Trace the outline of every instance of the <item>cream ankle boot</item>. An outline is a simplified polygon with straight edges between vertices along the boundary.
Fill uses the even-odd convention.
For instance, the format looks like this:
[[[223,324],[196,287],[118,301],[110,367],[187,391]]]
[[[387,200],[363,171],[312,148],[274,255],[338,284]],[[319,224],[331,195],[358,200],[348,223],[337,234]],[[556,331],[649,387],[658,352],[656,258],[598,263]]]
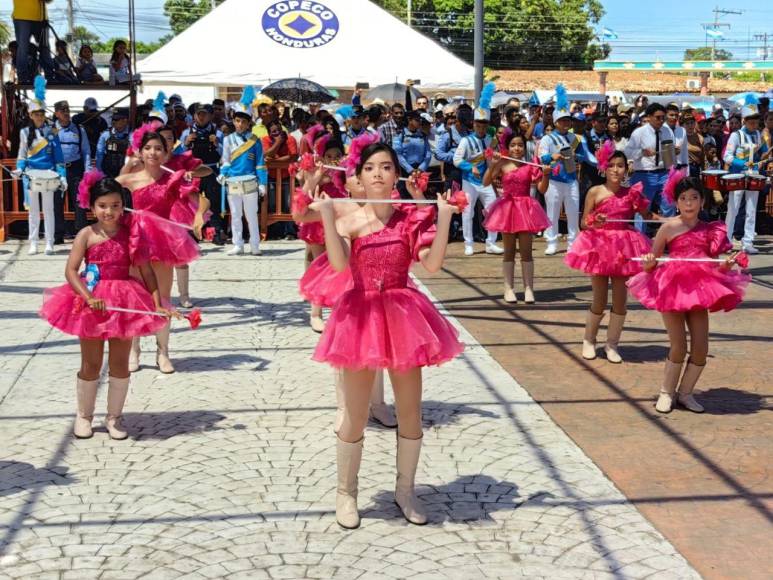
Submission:
[[[532,261],[527,262],[521,261],[522,276],[524,287],[524,300],[526,304],[531,304],[535,303],[535,299],[533,291],[534,269],[534,262]]]
[[[78,377],[76,382],[77,412],[74,423],[73,430],[73,434],[76,438],[83,439],[91,438],[93,436],[92,423],[99,380],[87,381]]]
[[[193,305],[190,300],[189,289],[189,267],[182,268],[175,268],[179,298],[179,303],[181,308],[192,308]]]
[[[514,276],[515,262],[503,262],[502,267],[504,282],[504,289],[503,298],[506,303],[517,303],[517,297],[514,288]]]
[[[336,414],[334,424],[334,431],[337,435],[343,422],[345,412],[344,407],[343,380],[343,372],[339,369],[334,369],[335,377],[336,401]]]
[[[664,380],[655,407],[658,412],[663,413],[667,413],[671,412],[673,405],[673,398],[676,391],[683,364],[681,363],[675,363],[667,359],[665,365]]]
[[[358,485],[358,474],[361,462],[364,437],[354,443],[348,443],[337,437],[337,473],[338,479],[336,501],[336,518],[339,525],[346,529],[354,529],[360,527],[360,518],[357,507]]]
[[[701,366],[696,365],[688,360],[687,364],[678,389],[678,395],[677,400],[680,405],[693,412],[698,413],[702,413],[705,411],[704,407],[697,402],[692,394],[694,388],[705,367],[705,364]]]
[[[121,423],[123,407],[127,396],[130,378],[119,378],[110,376],[107,399],[107,414],[105,420],[105,426],[111,438],[117,440],[123,440],[128,437],[128,433],[124,431]]]
[[[170,374],[175,372],[174,367],[169,357],[169,352],[168,350],[170,334],[170,323],[167,323],[164,328],[156,333],[157,349],[157,355],[156,362],[160,371],[165,374]]]
[[[325,327],[325,323],[322,317],[322,307],[318,306],[312,305],[311,309],[310,320],[310,325],[313,331],[318,333],[322,333]]]
[[[608,361],[617,364],[624,362],[618,351],[618,346],[624,323],[626,316],[625,314],[620,315],[610,311],[610,316],[607,331],[607,340],[604,348]]]
[[[140,338],[135,336],[132,340],[132,344],[130,352],[129,359],[128,368],[129,372],[137,372],[140,367],[140,357],[141,353],[140,344]]]
[[[586,322],[582,350],[582,357],[588,360],[592,360],[596,358],[596,340],[599,327],[604,314],[603,312],[600,314],[596,314],[589,310],[586,317]]]
[[[375,375],[373,386],[371,393],[369,414],[371,418],[383,426],[389,428],[393,428],[397,427],[397,420],[391,407],[384,402],[384,370],[378,370]]]
[[[407,439],[397,435],[397,473],[395,493],[395,501],[405,518],[411,523],[418,525],[423,525],[427,523],[427,515],[423,503],[416,496],[414,492],[414,482],[422,444],[422,439]]]

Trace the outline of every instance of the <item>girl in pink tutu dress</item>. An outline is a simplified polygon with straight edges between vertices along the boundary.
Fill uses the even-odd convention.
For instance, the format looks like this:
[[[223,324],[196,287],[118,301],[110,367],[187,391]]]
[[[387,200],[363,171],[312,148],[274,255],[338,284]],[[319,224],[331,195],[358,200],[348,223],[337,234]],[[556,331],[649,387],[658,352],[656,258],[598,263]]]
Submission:
[[[439,270],[443,263],[451,218],[459,209],[447,203],[447,196],[439,196],[437,204],[437,232],[434,227],[435,209],[431,206],[408,213],[387,203],[365,204],[337,216],[333,201],[321,193],[309,207],[322,215],[328,259],[337,272],[351,267],[353,286],[337,302],[312,358],[343,370],[344,419],[337,436],[338,484],[336,506],[337,521],[343,528],[357,528],[360,522],[357,506],[357,477],[362,454],[364,429],[367,423],[370,394],[376,369],[388,369],[392,381],[398,417],[396,501],[406,519],[416,525],[427,522],[425,510],[414,494],[414,479],[420,453],[422,433],[421,416],[422,367],[446,362],[461,353],[463,348],[453,327],[421,292],[407,285],[411,263],[418,260],[431,272]],[[356,172],[367,199],[389,199],[398,179],[398,160],[393,148],[381,143],[373,143],[362,150]]]
[[[632,220],[636,212],[650,220],[649,202],[642,192],[641,183],[630,187],[622,187],[627,171],[627,158],[623,152],[614,150],[614,141],[607,140],[598,153],[599,168],[606,176],[606,184],[592,187],[587,193],[581,226],[582,230],[565,257],[565,263],[572,268],[590,274],[593,293],[592,302],[587,314],[582,349],[582,357],[589,360],[596,359],[596,337],[608,300],[608,290],[611,283],[612,290],[612,304],[604,349],[609,362],[618,364],[623,362],[617,349],[627,312],[627,295],[626,282],[629,277],[641,271],[640,263],[630,260],[651,251],[651,241],[633,227],[633,223],[615,222],[606,220]]]
[[[674,403],[674,396],[678,392],[676,403],[693,412],[700,413],[705,409],[694,399],[693,390],[705,366],[708,352],[709,328],[709,312],[733,310],[742,300],[750,276],[732,269],[739,254],[732,254],[723,263],[678,261],[660,263],[655,260],[667,249],[669,258],[714,258],[733,249],[728,239],[725,224],[721,222],[701,222],[698,217],[704,198],[701,181],[695,178],[683,178],[675,187],[674,194],[679,215],[666,221],[661,227],[654,240],[652,252],[644,255],[643,270],[627,283],[631,292],[645,307],[660,311],[671,343],[665,367],[664,381],[656,405],[656,410],[662,413],[670,412]],[[689,358],[682,376],[683,362],[687,353],[687,331],[690,336]]]
[[[77,438],[89,438],[93,435],[92,422],[105,342],[109,345],[109,382],[105,426],[112,439],[124,439],[128,436],[121,426],[121,416],[129,385],[128,360],[133,337],[153,334],[167,324],[167,319],[163,317],[105,310],[109,306],[172,314],[163,308],[154,273],[148,264],[138,265],[144,285],[128,274],[131,265],[130,216],[123,216],[123,195],[125,191],[119,183],[110,177],[94,182],[85,177],[78,197],[80,206],[90,207],[98,222],[81,230],[74,241],[64,274],[69,284],[46,290],[40,316],[60,331],[80,337],[81,366],[77,376],[76,388],[78,407],[73,432]],[[77,273],[84,259],[91,278],[88,282]]]
[[[530,186],[536,182],[538,191],[543,194],[548,190],[550,168],[546,166],[542,169],[505,159],[498,153],[495,153],[483,179],[484,186],[489,186],[501,176],[501,194],[486,211],[486,217],[483,225],[486,231],[502,232],[504,246],[503,263],[504,289],[504,300],[509,303],[518,303],[514,288],[514,280],[516,240],[520,251],[522,276],[524,287],[524,300],[528,305],[535,302],[533,291],[534,267],[532,252],[533,235],[550,227],[550,221],[537,200],[530,196]],[[526,144],[523,136],[506,130],[501,141],[503,155],[517,159],[525,159]]]
[[[120,175],[117,180],[131,192],[134,210],[141,210],[132,214],[140,235],[133,250],[135,262],[149,262],[157,280],[162,300],[170,301],[174,266],[187,264],[198,258],[199,250],[195,240],[191,237],[186,229],[168,222],[173,207],[179,198],[187,200],[190,196],[190,190],[185,181],[186,171],[180,170],[172,174],[162,168],[168,154],[166,142],[157,132],[147,131],[142,136],[139,152],[144,167],[141,171]],[[156,334],[157,351],[156,362],[160,371],[164,373],[174,372],[168,349],[170,329],[168,324]],[[140,348],[139,339],[134,339],[129,369],[136,371],[139,367]]]

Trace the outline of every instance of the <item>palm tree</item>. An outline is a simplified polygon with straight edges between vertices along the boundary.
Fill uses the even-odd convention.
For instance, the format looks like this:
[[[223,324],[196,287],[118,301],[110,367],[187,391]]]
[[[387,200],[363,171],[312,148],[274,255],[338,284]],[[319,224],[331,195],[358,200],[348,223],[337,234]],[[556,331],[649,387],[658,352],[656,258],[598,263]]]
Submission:
[[[0,45],[6,46],[12,37],[11,29],[7,22],[3,21],[0,21]]]

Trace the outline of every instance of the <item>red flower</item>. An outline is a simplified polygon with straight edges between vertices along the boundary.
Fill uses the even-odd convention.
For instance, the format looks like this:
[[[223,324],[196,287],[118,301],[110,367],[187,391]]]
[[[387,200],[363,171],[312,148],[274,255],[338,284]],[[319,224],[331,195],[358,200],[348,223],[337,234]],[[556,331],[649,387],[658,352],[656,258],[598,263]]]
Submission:
[[[298,163],[291,163],[288,167],[288,172],[291,178],[294,179],[298,172],[299,168],[299,167]]]
[[[742,269],[747,269],[749,266],[749,259],[748,255],[744,252],[740,252],[735,258],[735,263]]]
[[[313,171],[315,168],[314,156],[310,153],[306,153],[302,155],[299,164],[299,169],[306,171]]]
[[[456,190],[452,195],[450,201],[449,199],[450,204],[456,206],[462,213],[468,205],[468,200],[466,195],[463,190]]]
[[[493,157],[494,153],[494,150],[490,147],[486,149],[484,153],[486,159],[489,160]]]
[[[586,216],[585,222],[587,227],[592,227],[595,223],[595,213],[591,213]]]
[[[430,175],[430,173],[426,172],[422,172],[416,179],[416,184],[418,188],[421,192],[425,192],[428,186]]]
[[[295,191],[292,202],[292,213],[305,214],[311,201],[308,195],[303,189],[299,187]]]
[[[201,309],[195,308],[189,313],[185,317],[189,322],[192,330],[195,330],[201,323],[202,319],[201,314]]]

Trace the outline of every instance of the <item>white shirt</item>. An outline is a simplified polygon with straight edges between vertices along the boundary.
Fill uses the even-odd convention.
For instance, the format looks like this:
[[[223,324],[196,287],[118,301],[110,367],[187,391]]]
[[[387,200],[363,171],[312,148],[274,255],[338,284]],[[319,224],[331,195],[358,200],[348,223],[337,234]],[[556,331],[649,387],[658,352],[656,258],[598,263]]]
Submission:
[[[656,156],[646,157],[643,156],[643,150],[648,149],[655,152],[656,146],[656,137],[654,128],[650,124],[646,124],[634,130],[624,151],[627,157],[633,161],[634,171],[651,171],[657,169],[665,169],[662,156],[662,151],[659,157],[659,162],[656,166]],[[674,140],[674,134],[665,123],[660,130],[660,138],[661,148],[663,140]]]
[[[673,129],[674,139],[674,145],[676,149],[679,149],[679,153],[676,153],[676,164],[681,165],[687,165],[689,162],[689,155],[688,151],[686,130],[678,125]]]

